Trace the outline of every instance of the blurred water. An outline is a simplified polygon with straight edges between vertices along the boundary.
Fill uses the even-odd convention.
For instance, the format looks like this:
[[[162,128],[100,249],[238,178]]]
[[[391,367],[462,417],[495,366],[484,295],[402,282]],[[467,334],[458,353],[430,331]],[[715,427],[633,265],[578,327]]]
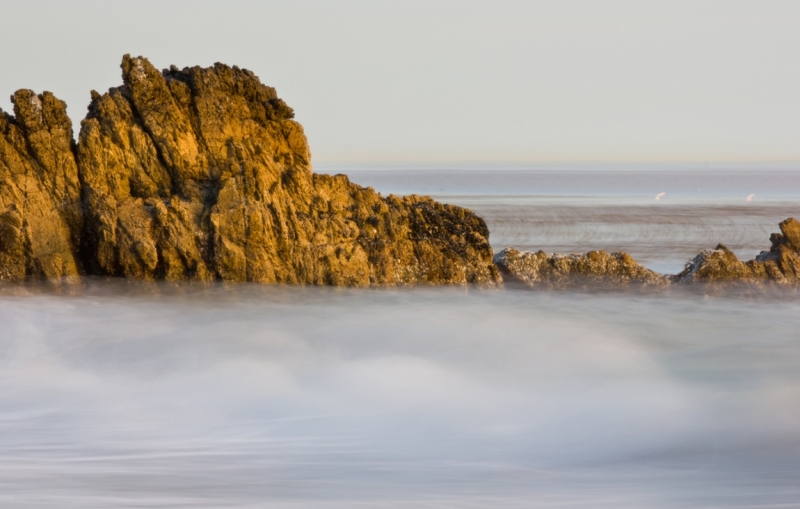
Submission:
[[[753,298],[729,293],[710,297],[683,287],[652,295],[457,289],[358,290],[249,285],[150,284],[91,279],[79,288],[60,290],[34,284],[0,288],[0,508],[62,508],[440,508],[601,508],[800,507],[800,297],[782,291]],[[776,200],[711,202],[693,198],[681,203],[623,194],[528,194],[519,174],[503,181],[525,191],[515,196],[464,191],[465,184],[441,195],[486,213],[494,244],[562,246],[569,251],[628,241],[657,264],[673,262],[651,227],[669,233],[687,249],[695,242],[707,247],[739,231],[740,249],[757,249],[769,241],[756,230],[775,231],[773,216],[792,209],[791,174]],[[406,172],[408,188],[453,181],[441,172]],[[396,168],[382,174],[354,175],[353,180],[393,193],[386,180]]]
[[[796,507],[800,498],[800,301],[793,297],[759,300],[726,297],[708,298],[688,292],[644,296],[438,289],[403,291],[364,291],[252,286],[173,286],[94,281],[76,295],[60,296],[28,287],[4,293],[0,307],[0,507],[406,507],[712,507]]]

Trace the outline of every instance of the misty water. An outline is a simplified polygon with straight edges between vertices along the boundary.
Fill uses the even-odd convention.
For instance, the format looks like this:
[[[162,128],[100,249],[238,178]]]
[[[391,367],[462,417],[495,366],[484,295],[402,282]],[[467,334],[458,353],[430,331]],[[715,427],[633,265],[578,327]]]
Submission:
[[[368,290],[250,285],[151,284],[91,279],[79,287],[61,291],[36,283],[0,288],[0,507],[118,508],[563,507],[589,508],[800,507],[800,298],[794,292],[774,290],[757,296],[679,288],[655,293],[533,291],[512,287],[502,290],[443,288]],[[472,208],[488,221],[492,246],[548,251],[627,250],[652,269],[675,273],[698,251],[722,242],[746,259],[769,247],[769,235],[783,218],[800,215],[800,173],[791,168],[577,167],[367,167],[329,165],[316,171],[345,174],[384,193],[418,193]]]

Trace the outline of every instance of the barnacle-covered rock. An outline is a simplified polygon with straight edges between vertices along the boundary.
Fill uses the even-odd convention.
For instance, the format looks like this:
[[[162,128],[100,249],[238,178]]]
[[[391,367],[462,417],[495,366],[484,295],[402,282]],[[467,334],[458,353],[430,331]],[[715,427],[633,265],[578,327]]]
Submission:
[[[645,287],[663,287],[669,285],[669,280],[664,276],[640,265],[627,253],[607,253],[603,251],[592,251],[585,254],[548,254],[543,251],[533,252],[521,252],[513,248],[507,248],[495,255],[494,260],[504,274],[533,288],[550,289],[594,288],[623,288],[632,286]]]

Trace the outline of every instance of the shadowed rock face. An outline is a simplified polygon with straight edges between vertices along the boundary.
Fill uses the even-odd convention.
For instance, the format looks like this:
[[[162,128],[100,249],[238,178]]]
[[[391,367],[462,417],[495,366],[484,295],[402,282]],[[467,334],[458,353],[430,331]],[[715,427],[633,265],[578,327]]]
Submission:
[[[52,277],[75,275],[82,266],[86,273],[143,279],[248,281],[280,283],[380,286],[420,284],[501,284],[501,278],[493,263],[485,222],[468,210],[438,203],[424,196],[382,197],[372,189],[350,183],[347,177],[312,174],[307,140],[291,109],[249,71],[223,65],[157,71],[145,58],[123,57],[123,85],[102,95],[93,92],[88,117],[83,121],[75,158],[71,149],[72,135],[64,104],[46,92],[42,97],[23,90],[15,95],[17,119],[6,116],[1,121],[0,168],[4,180],[0,192],[0,270],[8,280],[37,275]]]
[[[604,251],[592,251],[585,254],[548,254],[542,251],[534,252],[521,252],[513,248],[508,248],[495,255],[494,260],[504,274],[533,288],[552,289],[562,289],[598,287],[611,288],[623,288],[631,286],[646,287],[663,287],[669,285],[669,279],[636,263],[628,253],[615,253],[609,254]]]
[[[770,251],[763,251],[753,260],[742,262],[727,248],[720,243],[715,249],[705,250],[688,263],[684,271],[674,277],[674,281],[687,283],[716,281],[769,282],[781,284],[800,284],[800,222],[793,218],[789,218],[779,224],[782,233],[773,233],[770,239],[772,244]]]
[[[78,172],[72,148],[73,141],[72,124],[66,113],[66,105],[48,92],[38,95],[29,90],[19,90],[11,98],[14,108],[14,117],[0,110],[0,281],[17,281],[32,277],[42,277],[54,280],[78,275],[80,266],[78,252],[83,219]]]

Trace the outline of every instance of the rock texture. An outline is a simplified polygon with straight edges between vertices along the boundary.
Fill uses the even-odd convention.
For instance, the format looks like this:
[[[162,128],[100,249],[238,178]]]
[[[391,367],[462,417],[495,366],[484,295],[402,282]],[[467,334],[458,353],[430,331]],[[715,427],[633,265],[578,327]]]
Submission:
[[[66,277],[76,277],[80,269],[79,249],[83,218],[78,171],[72,148],[73,141],[72,124],[66,113],[66,105],[48,92],[38,95],[29,90],[19,90],[11,98],[14,108],[14,117],[0,110],[0,281],[18,281],[33,277],[41,277],[56,280]]]
[[[0,271],[12,280],[39,274],[54,277],[84,273],[143,279],[249,281],[279,283],[381,286],[420,284],[501,284],[501,277],[493,264],[485,222],[468,210],[438,203],[424,196],[382,197],[372,189],[354,185],[344,175],[330,176],[312,173],[307,140],[291,109],[249,71],[220,64],[210,68],[172,68],[159,72],[145,58],[125,56],[122,63],[123,85],[101,95],[93,91],[88,117],[83,121],[74,157],[70,145],[72,137],[63,103],[46,93],[38,97],[25,90],[15,94],[16,118],[4,117],[0,161],[3,178],[0,219]]]
[[[552,289],[562,289],[599,287],[608,288],[623,288],[632,286],[645,287],[663,287],[669,285],[669,279],[636,263],[628,253],[615,253],[609,254],[604,251],[592,251],[585,254],[548,254],[542,251],[534,252],[521,252],[513,248],[508,248],[495,255],[494,261],[504,274],[533,288]]]
[[[753,260],[742,262],[728,248],[720,243],[715,249],[705,250],[690,261],[682,272],[674,277],[675,281],[683,283],[722,281],[757,283],[770,282],[780,284],[800,284],[800,222],[793,218],[789,218],[779,224],[781,233],[774,233],[770,238],[772,245],[770,251],[763,251]]]

